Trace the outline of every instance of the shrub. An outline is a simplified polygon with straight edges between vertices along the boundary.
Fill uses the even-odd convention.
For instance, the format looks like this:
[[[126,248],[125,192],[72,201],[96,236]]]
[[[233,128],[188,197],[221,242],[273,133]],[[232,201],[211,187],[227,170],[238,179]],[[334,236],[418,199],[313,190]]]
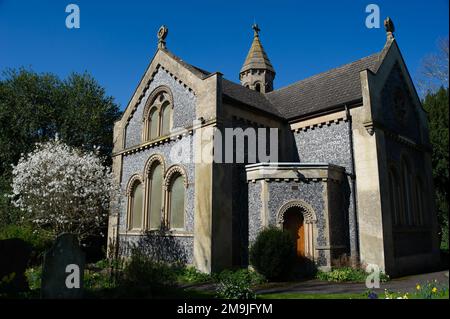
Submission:
[[[181,267],[177,274],[177,281],[183,283],[203,283],[207,282],[212,281],[212,276],[209,274],[198,271],[195,267],[190,266],[186,267]]]
[[[26,224],[20,225],[9,225],[5,226],[0,229],[0,240],[15,238],[21,239],[30,245],[32,249],[31,263],[35,264],[39,262],[41,259],[45,250],[51,247],[52,243],[52,239],[51,234],[43,230],[34,228],[30,225]]]
[[[126,263],[119,281],[119,285],[127,292],[127,296],[146,297],[152,297],[155,293],[171,286],[175,282],[177,278],[176,274],[178,269],[177,266],[173,266],[162,262],[156,262],[138,250],[133,248],[130,260]]]
[[[241,269],[237,270],[224,270],[218,274],[214,275],[216,281],[220,282],[229,280],[243,282],[250,286],[265,283],[266,279],[260,274],[255,271],[247,269]]]
[[[360,268],[343,267],[341,268],[337,268],[333,269],[329,272],[318,271],[316,275],[317,279],[325,281],[340,282],[365,282],[368,275],[366,271]],[[388,276],[382,272],[380,274],[380,281],[385,282],[389,280]]]
[[[40,266],[36,267],[28,268],[25,273],[30,289],[33,290],[40,289],[41,287],[42,267],[43,266]]]
[[[241,272],[228,272],[230,273],[223,274],[216,291],[216,297],[223,299],[255,299],[256,295],[251,288],[252,282],[251,276],[246,275]]]
[[[257,271],[269,280],[273,280],[285,278],[291,271],[295,258],[295,247],[289,233],[273,227],[270,227],[260,232],[250,249],[250,263]]]

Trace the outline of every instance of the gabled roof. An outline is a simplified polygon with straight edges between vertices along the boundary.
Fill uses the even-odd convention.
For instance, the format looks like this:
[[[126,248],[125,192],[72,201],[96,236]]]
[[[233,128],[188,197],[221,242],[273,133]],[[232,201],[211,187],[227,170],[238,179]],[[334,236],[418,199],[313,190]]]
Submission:
[[[166,49],[162,49],[164,52],[176,61],[182,65],[187,69],[193,73],[200,78],[202,78],[202,79],[210,75],[211,73],[209,72],[192,65],[187,63],[183,60],[177,56],[173,54],[173,53]]]
[[[241,85],[233,82],[226,79],[222,79],[222,93],[224,97],[227,97],[233,100],[249,106],[282,118],[283,116],[271,102],[262,93],[252,90]]]
[[[321,73],[266,94],[268,99],[286,119],[292,119],[314,113],[327,110],[337,106],[362,100],[362,92],[360,76],[360,72],[366,69],[376,72],[380,63],[380,54],[377,53],[356,61],[328,71]]]

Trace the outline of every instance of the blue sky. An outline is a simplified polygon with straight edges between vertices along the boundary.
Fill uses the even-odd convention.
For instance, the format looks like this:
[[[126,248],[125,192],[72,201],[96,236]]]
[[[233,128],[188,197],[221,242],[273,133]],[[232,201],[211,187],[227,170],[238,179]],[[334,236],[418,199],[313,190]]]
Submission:
[[[250,46],[252,38],[251,24],[256,21],[261,29],[261,40],[276,71],[275,88],[281,87],[309,76],[352,61],[381,50],[385,41],[385,29],[369,29],[365,27],[366,6],[373,2],[380,7],[382,19],[390,15],[396,26],[396,37],[412,76],[416,76],[422,57],[435,51],[438,38],[448,36],[449,20],[448,16],[449,0],[376,1],[372,0],[316,1],[296,1],[274,0],[242,1],[234,0],[220,1],[204,0],[174,1],[170,0],[146,1],[130,0],[126,1],[60,0],[36,1],[0,0],[0,70],[23,66],[39,72],[52,72],[64,78],[71,72],[90,72],[123,109],[127,104],[157,47],[156,31],[163,23],[170,28],[166,46],[175,54],[187,62],[212,72],[221,71],[227,79],[238,81],[238,73]],[[65,9],[70,2],[79,5],[81,16],[81,29],[67,29],[65,25],[66,14]]]

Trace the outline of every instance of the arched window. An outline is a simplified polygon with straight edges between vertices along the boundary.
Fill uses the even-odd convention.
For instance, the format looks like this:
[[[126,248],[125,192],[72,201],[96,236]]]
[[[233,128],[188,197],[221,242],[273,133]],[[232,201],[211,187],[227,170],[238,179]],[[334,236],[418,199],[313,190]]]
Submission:
[[[403,198],[404,206],[403,204],[405,221],[407,225],[413,225],[414,220],[413,203],[413,199],[411,190],[413,186],[413,180],[410,166],[406,159],[402,159],[402,188]]]
[[[167,87],[158,87],[150,96],[144,110],[144,126],[143,137],[144,141],[152,140],[162,136],[170,135],[171,125],[171,120],[173,104],[171,95]]]
[[[169,223],[170,229],[184,229],[184,210],[185,194],[185,190],[184,177],[180,174],[175,174],[171,179],[168,190],[168,213]]]
[[[257,92],[261,92],[261,84],[260,83],[256,83],[255,85],[255,89]]]
[[[143,209],[143,197],[144,193],[143,189],[143,185],[140,180],[135,180],[132,184],[130,193],[129,194],[128,206],[129,218],[129,230],[137,229],[142,229]]]
[[[168,135],[170,132],[171,111],[171,106],[169,102],[166,102],[166,103],[162,105],[161,114],[161,135]]]
[[[161,223],[162,201],[162,185],[163,169],[161,164],[157,163],[157,164],[153,166],[149,173],[148,188],[149,194],[147,206],[148,208],[148,225],[150,229],[158,229],[161,227]]]
[[[399,184],[398,176],[395,168],[391,166],[389,170],[389,182],[390,200],[390,204],[393,223],[394,227],[400,225],[403,223],[401,213],[401,190]]]
[[[154,108],[150,111],[149,120],[149,129],[148,136],[150,140],[157,138],[159,134],[158,132],[159,118],[159,113],[157,109],[158,108]]]

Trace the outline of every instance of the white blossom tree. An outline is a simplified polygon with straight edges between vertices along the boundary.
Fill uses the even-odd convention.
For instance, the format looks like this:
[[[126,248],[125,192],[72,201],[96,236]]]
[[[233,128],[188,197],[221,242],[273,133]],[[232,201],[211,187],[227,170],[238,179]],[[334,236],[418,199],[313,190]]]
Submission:
[[[39,226],[49,230],[55,235],[65,232],[76,234],[81,241],[89,235],[99,235],[106,225],[108,210],[117,208],[118,202],[118,188],[114,183],[111,170],[102,165],[102,159],[93,152],[84,152],[63,143],[57,140],[44,143],[38,143],[33,151],[26,155],[22,155],[17,165],[13,166],[12,199],[13,204],[22,210],[24,220],[28,220]]]

